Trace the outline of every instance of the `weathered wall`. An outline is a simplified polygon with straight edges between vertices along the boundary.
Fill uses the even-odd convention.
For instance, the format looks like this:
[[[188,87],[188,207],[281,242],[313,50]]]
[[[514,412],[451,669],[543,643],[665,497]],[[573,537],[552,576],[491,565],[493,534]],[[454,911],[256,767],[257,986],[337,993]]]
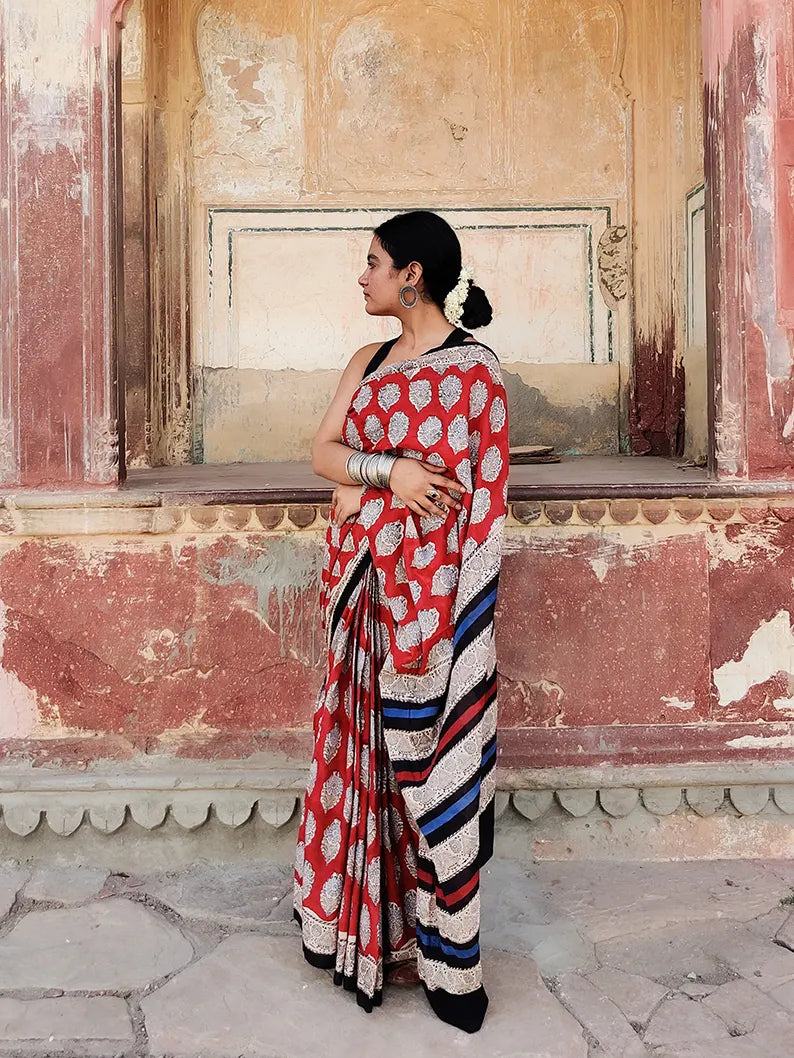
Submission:
[[[687,268],[689,195],[702,184],[703,156],[700,0],[670,0],[664,3],[625,3],[627,47],[622,76],[632,99],[632,181],[635,248],[633,257],[634,339],[630,369],[629,420],[630,450],[637,454],[682,455],[686,436],[685,417],[692,420],[690,440],[705,432],[706,404],[696,401],[697,390],[688,391],[693,400],[686,401],[683,362],[686,353],[692,369],[705,371],[705,348],[698,354],[688,347],[686,332],[686,308],[691,282]],[[693,457],[704,454],[694,446],[686,453]]]
[[[792,476],[794,459],[794,314],[791,310],[794,273],[790,234],[794,229],[794,198],[790,192],[794,150],[794,2],[754,3],[748,0],[705,0],[704,5],[704,70],[706,87],[708,170],[711,224],[709,231],[709,320],[715,353],[714,384],[715,464],[721,476],[757,479]]]
[[[120,355],[123,366],[126,403],[126,463],[128,467],[147,465],[148,432],[146,428],[148,403],[151,337],[149,208],[150,204],[149,182],[150,108],[147,91],[144,10],[141,0],[135,0],[126,11],[122,71],[121,141],[123,156],[123,244],[124,300],[123,329],[120,338]]]
[[[687,351],[694,376],[704,375],[705,349],[687,349],[684,322],[688,284],[686,195],[702,181],[698,3],[676,0],[672,19],[666,2],[619,5],[610,0],[557,0],[543,6],[522,1],[424,4],[261,0],[180,0],[179,13],[156,2],[147,7],[149,63],[159,69],[154,107],[168,165],[158,168],[158,195],[175,210],[180,193],[190,208],[191,323],[196,451],[208,461],[306,458],[313,430],[338,374],[321,375],[306,344],[322,349],[334,373],[358,345],[390,332],[364,316],[355,284],[366,250],[367,232],[334,240],[338,207],[365,209],[372,224],[385,212],[416,206],[474,209],[481,236],[463,244],[497,309],[497,322],[481,333],[528,388],[523,402],[549,411],[536,421],[520,422],[520,442],[549,441],[565,452],[617,451],[620,441],[638,451],[680,450],[684,434],[680,362]],[[701,386],[691,387],[687,455],[702,457],[706,407]],[[221,274],[228,248],[211,236],[225,210],[241,217],[227,244],[236,257],[226,288]],[[327,237],[310,239],[293,218],[276,237],[273,209],[302,210]],[[512,241],[493,225],[494,209],[521,205]],[[584,325],[594,305],[608,323],[610,338],[591,335]],[[182,221],[164,226],[161,240],[173,239],[175,260],[184,252]],[[156,385],[149,414],[159,437],[165,421]],[[626,226],[634,229],[637,281],[632,285]],[[313,313],[284,311],[294,290]],[[167,261],[157,256],[162,283],[176,296]],[[630,425],[629,394],[633,385],[639,412]],[[279,349],[281,363],[275,365],[263,338]],[[172,269],[182,283],[187,277],[180,263]],[[316,315],[313,341],[303,333]],[[565,395],[575,365],[576,390]]]
[[[116,305],[113,268],[115,245],[113,177],[107,163],[114,134],[115,84],[110,75],[115,48],[114,0],[38,0],[2,0],[0,7],[0,369],[0,483],[21,482],[27,485],[113,482],[118,479],[118,407],[114,371],[113,338]]]
[[[306,753],[312,707],[325,663],[316,594],[324,512],[314,507],[61,507],[46,501],[3,510],[0,564],[0,732],[4,762],[77,763],[143,758],[244,759],[265,749],[289,746]],[[785,757],[794,745],[794,634],[790,589],[794,574],[794,506],[789,501],[679,500],[516,503],[512,504],[497,613],[503,765],[525,769],[722,762]]]

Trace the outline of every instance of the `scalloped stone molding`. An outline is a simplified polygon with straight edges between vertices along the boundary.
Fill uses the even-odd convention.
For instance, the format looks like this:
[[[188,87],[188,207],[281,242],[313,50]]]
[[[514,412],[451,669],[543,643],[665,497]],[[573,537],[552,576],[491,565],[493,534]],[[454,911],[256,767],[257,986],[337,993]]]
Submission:
[[[233,829],[257,817],[276,829],[289,824],[295,816],[303,788],[303,772],[296,770],[286,778],[243,772],[238,769],[202,774],[200,785],[184,773],[148,775],[79,775],[53,772],[43,777],[27,773],[0,778],[0,807],[4,826],[17,836],[29,836],[43,824],[57,835],[67,837],[82,827],[90,827],[110,835],[131,822],[151,832],[170,818],[186,831],[196,831],[212,818]],[[703,817],[726,811],[735,816],[754,816],[766,810],[794,825],[794,782],[778,785],[744,783],[729,786],[711,785],[499,790],[496,802],[497,819],[509,808],[531,823],[541,819],[556,807],[569,817],[582,818],[587,816],[621,818],[637,812],[661,819],[676,812]]]
[[[85,536],[109,534],[179,534],[279,533],[324,530],[330,512],[328,504],[163,505],[158,497],[130,493],[35,495],[17,493],[0,500],[0,534],[8,536]],[[726,523],[777,524],[794,520],[794,504],[774,499],[611,499],[517,501],[509,504],[507,526],[513,528],[534,527],[710,524],[721,525]]]

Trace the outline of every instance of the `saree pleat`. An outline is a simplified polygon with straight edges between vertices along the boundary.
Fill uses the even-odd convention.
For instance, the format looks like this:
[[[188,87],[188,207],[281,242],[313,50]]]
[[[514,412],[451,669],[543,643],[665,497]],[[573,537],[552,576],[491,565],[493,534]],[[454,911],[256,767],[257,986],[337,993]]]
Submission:
[[[390,491],[365,487],[360,515],[341,526],[328,525],[322,598],[329,669],[313,715],[314,751],[296,848],[294,904],[308,961],[334,971],[335,982],[354,992],[366,1011],[381,1003],[385,966],[414,957],[430,1006],[441,1019],[472,1033],[480,1028],[488,1003],[481,976],[479,871],[492,852],[496,753],[496,658],[493,631],[506,497],[508,464],[506,402],[496,357],[484,347],[469,344],[377,371],[355,392],[343,434],[349,446],[368,451],[392,451],[450,468],[466,489],[456,518],[417,517]]]
[[[320,695],[314,718],[315,748],[299,834],[295,871],[295,913],[304,934],[304,953],[311,964],[334,971],[334,982],[357,994],[359,1005],[368,1010],[381,1002],[384,965],[412,958],[415,952],[415,929],[417,836],[389,762],[384,739],[375,666],[378,659],[377,584],[371,559],[365,554],[353,574],[353,589],[331,632],[342,662],[332,667]]]

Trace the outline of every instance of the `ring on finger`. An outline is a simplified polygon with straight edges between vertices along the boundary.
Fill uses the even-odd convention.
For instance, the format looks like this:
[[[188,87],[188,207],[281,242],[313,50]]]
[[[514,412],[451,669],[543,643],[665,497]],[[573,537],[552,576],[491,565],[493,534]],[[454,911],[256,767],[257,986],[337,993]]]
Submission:
[[[432,502],[436,503],[440,496],[439,490],[432,486],[426,490],[426,495]]]

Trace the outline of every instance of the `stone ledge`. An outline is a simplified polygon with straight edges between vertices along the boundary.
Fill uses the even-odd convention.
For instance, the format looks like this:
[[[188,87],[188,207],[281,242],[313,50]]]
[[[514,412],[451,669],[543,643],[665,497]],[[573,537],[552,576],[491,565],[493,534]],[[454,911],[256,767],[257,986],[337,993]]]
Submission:
[[[131,502],[108,502],[107,494],[82,501],[79,496],[48,497],[13,496],[0,503],[0,534],[9,537],[49,537],[106,535],[231,534],[263,534],[325,530],[329,512],[328,504],[304,503],[250,505],[246,504],[162,504],[154,498],[131,494]],[[740,523],[771,526],[794,521],[794,502],[757,497],[700,500],[683,497],[641,499],[526,500],[509,503],[506,525],[509,529],[571,527],[677,526],[698,524],[717,525]]]
[[[55,833],[65,837],[85,826],[110,835],[130,821],[151,832],[170,818],[186,831],[196,830],[213,817],[231,829],[244,825],[255,815],[274,828],[281,828],[293,820],[305,783],[307,768],[286,770],[254,769],[237,766],[195,769],[191,764],[181,772],[174,770],[80,773],[6,770],[0,777],[0,807],[5,828],[19,836],[31,835],[43,822]],[[524,819],[535,822],[554,808],[570,817],[622,818],[636,812],[659,819],[675,814],[702,817],[727,812],[737,817],[770,813],[794,828],[794,781],[752,782],[750,766],[741,782],[711,766],[711,781],[665,782],[593,786],[575,785],[562,785],[549,770],[547,786],[516,788],[515,777],[498,775],[497,816],[501,816],[509,806]],[[785,777],[792,781],[792,769],[787,767]]]

